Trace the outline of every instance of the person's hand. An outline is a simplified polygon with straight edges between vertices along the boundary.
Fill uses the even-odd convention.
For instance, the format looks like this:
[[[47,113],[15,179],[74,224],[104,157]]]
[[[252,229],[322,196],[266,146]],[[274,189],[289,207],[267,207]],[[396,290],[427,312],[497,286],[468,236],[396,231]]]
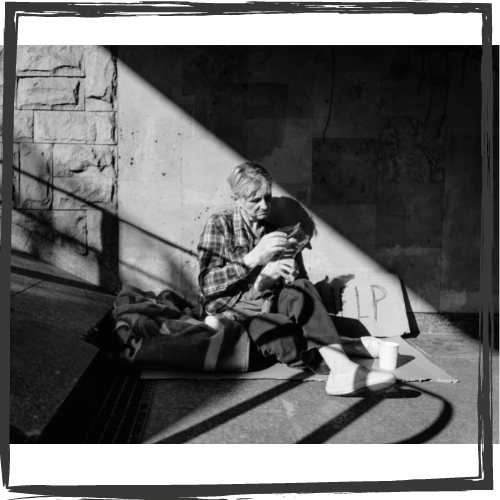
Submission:
[[[297,274],[298,270],[297,264],[294,259],[288,258],[290,259],[283,259],[270,263],[264,268],[263,273],[264,274],[274,280],[276,280],[280,277],[284,278],[287,283],[291,283],[295,278]]]
[[[295,259],[291,259],[293,262],[293,271],[283,278],[285,279],[286,284],[289,284],[293,282],[297,277],[299,273],[299,268],[297,263]]]
[[[274,252],[283,250],[287,245],[286,233],[277,231],[264,235],[254,249],[247,254],[244,258],[245,264],[252,269],[258,266],[266,263],[266,261]]]
[[[292,237],[287,240],[286,246],[286,250],[283,252],[282,259],[293,259],[295,256],[297,251],[298,245],[298,240]]]

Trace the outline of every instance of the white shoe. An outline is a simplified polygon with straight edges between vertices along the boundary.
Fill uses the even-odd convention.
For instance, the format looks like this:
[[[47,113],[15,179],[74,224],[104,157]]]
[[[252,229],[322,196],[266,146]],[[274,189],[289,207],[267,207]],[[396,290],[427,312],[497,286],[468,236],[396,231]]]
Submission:
[[[349,356],[357,356],[371,358],[379,358],[379,346],[382,341],[376,337],[368,336],[363,336],[365,337],[355,338],[341,337],[341,343],[345,353]]]
[[[381,391],[390,387],[396,383],[396,379],[394,375],[390,373],[370,370],[360,365],[353,374],[338,374],[330,373],[329,377],[326,384],[326,392],[330,395],[339,396],[352,394],[362,389],[366,389],[371,392]]]

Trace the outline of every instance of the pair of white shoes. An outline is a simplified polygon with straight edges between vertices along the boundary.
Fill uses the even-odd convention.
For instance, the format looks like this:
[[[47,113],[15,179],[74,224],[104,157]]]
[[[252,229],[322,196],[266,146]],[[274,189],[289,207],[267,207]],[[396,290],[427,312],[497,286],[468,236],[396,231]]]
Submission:
[[[326,386],[326,392],[331,395],[339,396],[352,394],[363,389],[372,392],[380,391],[388,388],[395,384],[396,378],[391,373],[369,370],[362,366],[358,366],[354,373],[350,374],[336,374],[330,373]],[[343,348],[346,354],[350,356],[360,356],[374,358],[379,357],[379,346],[380,340],[376,338],[367,336],[357,339],[341,338]],[[212,328],[218,331],[223,329],[224,325],[214,316],[206,316],[205,323]]]
[[[391,373],[373,370],[369,370],[360,364],[353,374],[338,374],[330,373],[326,386],[326,392],[330,395],[340,396],[345,395],[351,395],[362,390],[370,392],[375,392],[387,389],[396,383],[396,377]],[[379,357],[379,346],[381,341],[374,337],[368,336],[354,339],[343,337],[341,339],[345,353],[349,356],[357,356],[375,358]]]

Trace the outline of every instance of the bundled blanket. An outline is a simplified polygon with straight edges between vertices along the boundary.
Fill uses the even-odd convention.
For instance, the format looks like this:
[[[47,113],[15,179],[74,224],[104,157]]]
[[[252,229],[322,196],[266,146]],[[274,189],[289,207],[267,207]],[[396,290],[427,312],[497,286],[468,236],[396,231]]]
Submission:
[[[117,297],[113,309],[96,325],[87,331],[82,339],[100,348],[119,361],[131,363],[139,363],[147,366],[184,368],[206,371],[223,371],[244,372],[248,370],[250,340],[244,327],[240,324],[225,318],[219,318],[225,329],[218,331],[213,329],[200,320],[200,310],[191,308],[176,294],[168,290],[156,295],[151,292],[145,292],[135,287],[125,286]]]

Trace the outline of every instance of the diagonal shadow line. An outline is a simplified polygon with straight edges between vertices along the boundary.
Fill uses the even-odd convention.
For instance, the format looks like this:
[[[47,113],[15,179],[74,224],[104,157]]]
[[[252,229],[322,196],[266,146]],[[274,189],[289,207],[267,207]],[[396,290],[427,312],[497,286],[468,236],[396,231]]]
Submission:
[[[300,440],[296,444],[316,444],[323,443],[379,404],[382,401],[386,399],[400,399],[415,398],[420,396],[419,391],[400,389],[402,388],[394,388],[384,392],[370,395],[364,398],[360,401],[332,419],[328,422]]]
[[[438,399],[443,402],[443,408],[440,414],[434,422],[428,428],[413,436],[404,440],[397,442],[393,444],[420,444],[430,440],[433,437],[439,434],[447,425],[451,421],[453,414],[453,407],[451,403],[444,398],[432,392],[419,387],[418,390]],[[410,384],[406,383],[407,386],[414,387]]]
[[[110,293],[97,285],[95,285],[85,282],[52,275],[38,271],[23,268],[11,265],[11,273],[17,275],[56,283],[71,287],[92,291],[94,291],[110,295]]]
[[[297,444],[316,444],[324,442],[352,423],[361,416],[372,409],[384,399],[393,398],[396,394],[392,390],[372,396],[361,401],[348,409],[298,442]],[[436,436],[448,425],[453,415],[453,407],[446,399],[432,392],[419,387],[409,391],[401,388],[397,389],[399,393],[398,398],[411,397],[411,398],[418,397],[423,392],[442,401],[443,403],[443,409],[434,422],[426,429],[408,438],[391,444],[422,444]],[[410,384],[404,383],[410,387],[414,387]]]
[[[72,287],[91,290],[107,294],[114,293],[99,285],[94,284],[82,281],[75,280],[33,270],[19,267],[11,264],[11,273],[14,274],[29,277],[36,279],[40,279],[43,281],[53,282]],[[143,269],[126,262],[120,260],[120,264],[137,272],[149,278],[158,279],[157,275],[144,271]],[[32,255],[14,250],[11,252],[18,255],[32,257]],[[54,243],[50,240],[47,240],[51,243]]]
[[[90,288],[97,291],[108,294],[111,292],[101,286],[60,277],[48,274],[11,265],[11,270],[12,274],[24,275],[28,277],[39,278],[44,281],[48,281],[81,288],[85,288],[85,285]],[[150,273],[139,267],[119,259],[119,264],[135,271],[146,277],[154,279],[158,279],[158,275]],[[23,256],[34,257],[30,254],[25,254],[14,249],[11,253]],[[51,240],[46,240],[50,243],[55,243]]]
[[[224,424],[233,419],[267,402],[268,401],[285,393],[297,386],[297,381],[302,381],[302,373],[292,377],[280,385],[269,390],[239,404],[188,428],[182,431],[176,433],[154,444],[178,444],[185,443],[194,438]]]
[[[53,188],[85,204],[86,207],[81,208],[86,211],[87,207],[98,210],[104,214],[108,215],[121,222],[166,245],[182,251],[192,256],[197,257],[196,253],[182,246],[165,239],[119,217],[112,211],[75,195],[63,189],[53,186]],[[144,269],[120,259],[118,263],[149,278],[158,279],[157,275],[145,271]],[[81,244],[83,243],[77,239],[52,227],[54,234],[61,235],[65,242]],[[80,254],[84,257],[90,253],[95,252],[98,259],[103,250],[91,246],[87,241],[86,250],[87,254]],[[16,168],[15,170],[44,184],[50,187],[50,183],[41,179],[34,175]],[[29,218],[37,222],[41,222],[28,210],[19,209],[19,211]],[[34,233],[39,237],[44,239],[51,243],[57,243],[54,239],[48,238],[38,233]],[[113,271],[113,268],[101,263],[108,270]],[[57,282],[56,279],[43,278],[49,281]],[[63,284],[72,285],[71,283],[61,283]]]
[[[87,200],[59,187],[54,186],[53,184],[42,179],[38,176],[34,175],[14,166],[14,171],[19,172],[22,176],[26,176],[36,180],[36,181],[64,194],[80,202],[84,205],[83,210],[87,207],[98,210],[114,217],[121,222],[133,228],[151,238],[161,242],[190,255],[197,257],[195,252],[173,242],[159,236],[129,221],[119,218],[114,211],[108,209],[93,202]],[[17,210],[23,211],[22,208]]]
[[[292,389],[297,385],[290,381],[302,379],[300,375],[296,375],[281,385],[265,392],[203,421],[160,441],[155,444],[177,444],[184,443],[221,425]],[[368,395],[355,405],[301,440],[296,444],[319,444],[349,425],[362,415],[369,411],[384,399],[397,399],[414,398],[420,396],[420,392],[413,390],[392,390],[383,393]],[[325,439],[325,432],[328,433]]]
[[[381,398],[370,397],[362,400],[346,410],[325,424],[295,443],[298,444],[319,444],[324,442],[335,435],[363,415],[380,403]]]

